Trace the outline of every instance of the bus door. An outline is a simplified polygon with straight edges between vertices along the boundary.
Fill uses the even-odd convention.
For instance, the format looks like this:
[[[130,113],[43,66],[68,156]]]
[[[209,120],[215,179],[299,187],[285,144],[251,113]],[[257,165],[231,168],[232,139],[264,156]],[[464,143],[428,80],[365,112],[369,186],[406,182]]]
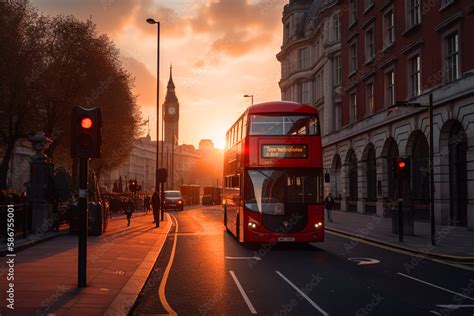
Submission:
[[[229,229],[236,235],[237,235],[236,227],[238,218],[239,210],[241,204],[240,187],[240,174],[225,177],[224,199],[226,214],[226,224]]]

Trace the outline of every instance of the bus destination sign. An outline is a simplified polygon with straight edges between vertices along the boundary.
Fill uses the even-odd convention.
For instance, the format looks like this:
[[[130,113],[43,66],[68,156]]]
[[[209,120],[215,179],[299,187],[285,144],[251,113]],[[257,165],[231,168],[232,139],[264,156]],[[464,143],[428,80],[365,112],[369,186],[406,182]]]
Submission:
[[[308,151],[307,149],[307,145],[295,144],[266,144],[262,146],[262,158],[307,158]]]

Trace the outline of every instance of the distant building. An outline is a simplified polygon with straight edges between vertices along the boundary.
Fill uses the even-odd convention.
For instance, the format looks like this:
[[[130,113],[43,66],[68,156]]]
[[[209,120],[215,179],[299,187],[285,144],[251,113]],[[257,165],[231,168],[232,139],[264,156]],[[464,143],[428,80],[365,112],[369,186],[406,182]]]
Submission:
[[[360,1],[351,0],[333,1],[290,0],[283,13],[283,46],[277,57],[282,64],[282,77],[280,84],[283,99],[309,103],[323,110],[321,114],[323,132],[324,166],[331,176],[326,189],[336,196],[342,210],[383,215],[388,202],[402,196],[410,202],[419,220],[429,220],[429,122],[427,108],[406,108],[393,112],[386,110],[399,101],[429,105],[429,95],[433,95],[434,113],[434,144],[435,218],[437,223],[458,225],[474,229],[474,187],[467,185],[474,180],[474,136],[471,129],[474,123],[474,43],[471,39],[474,28],[474,8],[471,0],[429,1],[390,1],[382,0]],[[318,56],[331,59],[330,42],[336,28],[340,34],[340,56],[337,62],[333,57],[333,67],[324,68],[324,96],[320,102],[320,80],[316,72]],[[402,156],[410,158],[411,174],[402,187],[405,192],[399,192],[395,162]],[[335,14],[339,10],[340,22],[336,23]],[[332,74],[332,79],[327,76],[326,69]],[[321,37],[323,45],[316,45]]]
[[[110,172],[104,174],[101,177],[102,184],[106,186],[111,190],[113,187],[114,182],[117,182],[121,176],[124,187],[128,185],[128,180],[137,180],[138,184],[141,185],[143,190],[150,191],[154,190],[155,184],[156,151],[156,141],[152,141],[150,136],[148,134],[146,137],[142,137],[134,141],[132,150],[129,155],[128,160],[119,167]]]
[[[199,146],[199,150],[203,152],[209,151],[213,151],[215,149],[214,146],[213,141],[209,139],[204,139],[200,141]]]

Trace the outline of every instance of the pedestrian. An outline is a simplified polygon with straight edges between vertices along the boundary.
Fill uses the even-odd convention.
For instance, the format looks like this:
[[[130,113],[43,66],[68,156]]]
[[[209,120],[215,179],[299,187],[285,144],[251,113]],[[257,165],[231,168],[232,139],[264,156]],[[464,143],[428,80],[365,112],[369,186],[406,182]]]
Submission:
[[[128,223],[127,222],[127,226],[130,226],[130,222],[132,214],[135,210],[135,206],[132,200],[130,199],[128,199],[127,204],[125,211]]]
[[[159,225],[159,218],[160,200],[159,192],[155,191],[152,196],[151,200],[151,204],[153,211],[153,215],[154,219],[153,223],[155,223],[157,228]]]
[[[327,213],[327,215],[329,222],[333,222],[332,214],[332,210],[334,206],[334,198],[333,198],[331,193],[330,192],[324,201],[324,205]]]

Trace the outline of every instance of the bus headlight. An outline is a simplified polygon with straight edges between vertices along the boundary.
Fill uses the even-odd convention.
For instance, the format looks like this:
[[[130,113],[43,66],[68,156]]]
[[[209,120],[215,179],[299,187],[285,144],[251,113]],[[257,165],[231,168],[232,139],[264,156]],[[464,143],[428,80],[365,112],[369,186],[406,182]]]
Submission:
[[[322,227],[322,222],[319,222],[317,223],[313,226],[317,229],[321,227]]]
[[[254,230],[258,227],[259,224],[258,223],[254,221],[250,221],[248,224],[248,227]]]

